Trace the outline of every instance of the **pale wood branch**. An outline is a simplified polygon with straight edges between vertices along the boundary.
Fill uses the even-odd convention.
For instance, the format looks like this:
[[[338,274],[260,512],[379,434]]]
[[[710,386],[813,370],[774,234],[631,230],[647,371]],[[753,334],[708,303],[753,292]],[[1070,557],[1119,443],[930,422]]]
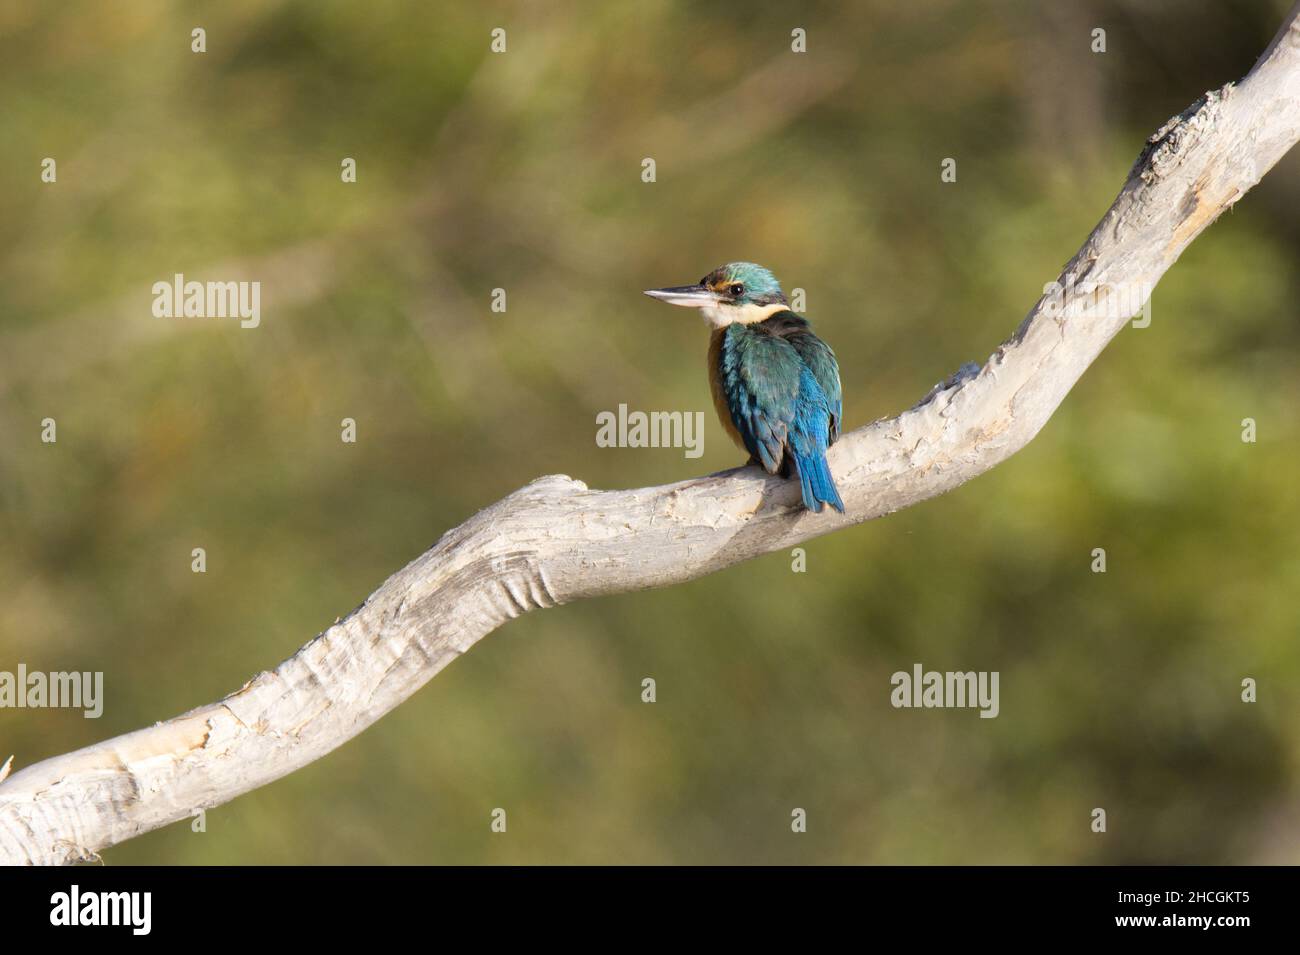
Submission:
[[[997,465],[1033,439],[1075,383],[1192,240],[1254,185],[1300,137],[1300,8],[1295,5],[1278,35],[1244,80],[1207,94],[1156,133],[1141,154],[1117,199],[1057,280],[1067,289],[1059,302],[1046,295],[982,367],[968,366],[910,410],[846,434],[829,455],[848,513],[812,515],[799,509],[798,485],[746,468],[656,488],[601,492],[563,475],[541,478],[475,515],[381,585],[365,603],[270,672],[262,673],[229,697],[162,723],[30,766],[0,783],[0,863],[65,863],[220,804],[304,766],[350,739],[407,698],[483,636],[526,611],[593,596],[675,584],[937,496]],[[1134,289],[1143,291],[1124,308],[1111,307]]]

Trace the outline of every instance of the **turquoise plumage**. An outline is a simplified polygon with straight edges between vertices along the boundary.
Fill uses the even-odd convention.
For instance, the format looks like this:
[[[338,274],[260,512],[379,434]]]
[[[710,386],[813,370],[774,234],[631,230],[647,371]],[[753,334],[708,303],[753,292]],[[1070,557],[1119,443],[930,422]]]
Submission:
[[[753,263],[733,263],[712,272],[697,285],[654,290],[646,293],[674,304],[700,307],[713,327],[709,355],[710,382],[719,416],[729,433],[767,473],[799,477],[804,507],[819,513],[827,503],[842,513],[845,509],[826,460],[826,450],[840,435],[842,396],[837,362],[832,349],[812,332],[808,319],[791,312],[774,275]]]

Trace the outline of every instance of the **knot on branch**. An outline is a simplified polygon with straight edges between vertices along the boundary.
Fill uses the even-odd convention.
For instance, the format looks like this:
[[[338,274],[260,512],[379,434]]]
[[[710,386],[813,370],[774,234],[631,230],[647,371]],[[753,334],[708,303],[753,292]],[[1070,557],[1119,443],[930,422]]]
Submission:
[[[539,497],[546,497],[586,492],[590,489],[587,484],[582,481],[563,474],[553,474],[539,477],[530,482],[512,495]]]
[[[1235,84],[1229,83],[1218,90],[1208,91],[1179,114],[1172,118],[1147,140],[1130,173],[1130,178],[1136,175],[1149,185],[1167,177],[1179,164],[1186,149],[1218,124],[1222,111],[1222,104],[1231,94]]]
[[[933,401],[937,396],[946,391],[958,389],[968,381],[978,376],[982,367],[976,362],[966,362],[955,372],[943,381],[936,383],[924,397],[913,408],[919,408]]]

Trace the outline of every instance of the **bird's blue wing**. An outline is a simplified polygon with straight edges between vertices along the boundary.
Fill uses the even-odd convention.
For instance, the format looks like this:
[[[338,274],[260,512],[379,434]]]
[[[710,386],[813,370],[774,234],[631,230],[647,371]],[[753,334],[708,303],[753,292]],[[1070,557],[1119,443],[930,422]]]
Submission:
[[[810,368],[805,364],[801,378],[801,387],[787,441],[788,450],[798,472],[804,504],[809,510],[820,512],[826,502],[843,514],[844,505],[836,487],[826,457],[827,448],[838,434],[838,424],[827,397]]]
[[[805,328],[787,335],[787,339],[795,349],[825,396],[831,417],[828,433],[828,444],[833,444],[840,435],[842,412],[842,392],[837,360],[832,349],[809,329]]]
[[[794,423],[805,369],[797,351],[784,339],[758,333],[739,325],[727,328],[720,353],[718,373],[731,418],[747,450],[770,473],[775,473],[781,468],[790,427]]]

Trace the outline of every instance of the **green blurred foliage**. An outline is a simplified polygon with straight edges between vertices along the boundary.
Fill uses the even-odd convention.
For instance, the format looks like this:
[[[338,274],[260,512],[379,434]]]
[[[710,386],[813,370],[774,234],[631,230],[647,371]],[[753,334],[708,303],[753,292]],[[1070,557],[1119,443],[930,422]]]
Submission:
[[[688,282],[726,260],[755,259],[807,293],[809,313],[841,357],[848,429],[907,407],[966,360],[983,360],[1010,332],[1109,205],[1146,136],[1203,92],[1246,73],[1286,11],[1280,2],[810,4],[433,4],[239,1],[222,5],[106,2],[0,5],[0,668],[105,670],[107,704],[98,722],[71,711],[0,711],[0,752],[22,766],[215,700],[286,657],[455,524],[538,474],[564,472],[611,489],[663,483],[739,464],[708,403],[701,323],[640,296],[641,288]],[[107,851],[108,863],[1295,862],[1300,831],[1297,611],[1300,163],[1293,155],[1189,249],[1154,294],[1152,326],[1120,335],[1025,452],[945,498],[809,544],[806,575],[780,552],[676,588],[581,603],[511,622],[364,735],[307,768],[209,813],[206,835],[181,823]],[[150,285],[173,275],[263,282],[262,327],[152,318]],[[889,676],[913,665],[1001,671],[1001,715],[892,709]],[[707,411],[706,454],[596,448],[594,415],[618,407]],[[39,421],[58,419],[58,445],[40,444]],[[508,835],[488,832],[495,806],[509,810]],[[342,156],[358,159],[358,183],[338,181]],[[489,31],[507,28],[508,53],[489,54]],[[1108,809],[1109,833],[1089,832],[1092,807]],[[1259,703],[1239,701],[1242,677],[1259,680]],[[58,184],[38,181],[43,157],[58,159]],[[341,418],[358,420],[358,444],[339,442]],[[958,182],[939,183],[942,158],[958,158]],[[208,573],[189,572],[194,546],[208,549]],[[794,806],[809,811],[808,833],[789,832]],[[208,53],[190,53],[192,27],[207,29]],[[1107,53],[1089,52],[1092,27],[1108,30]],[[788,51],[794,26],[807,29],[808,53]],[[1108,550],[1108,573],[1090,573],[1092,548]],[[643,677],[657,679],[658,703],[639,702]],[[1258,420],[1258,443],[1240,441],[1242,418]],[[509,293],[505,315],[488,310],[496,286]],[[657,159],[658,182],[640,182],[645,156]]]

